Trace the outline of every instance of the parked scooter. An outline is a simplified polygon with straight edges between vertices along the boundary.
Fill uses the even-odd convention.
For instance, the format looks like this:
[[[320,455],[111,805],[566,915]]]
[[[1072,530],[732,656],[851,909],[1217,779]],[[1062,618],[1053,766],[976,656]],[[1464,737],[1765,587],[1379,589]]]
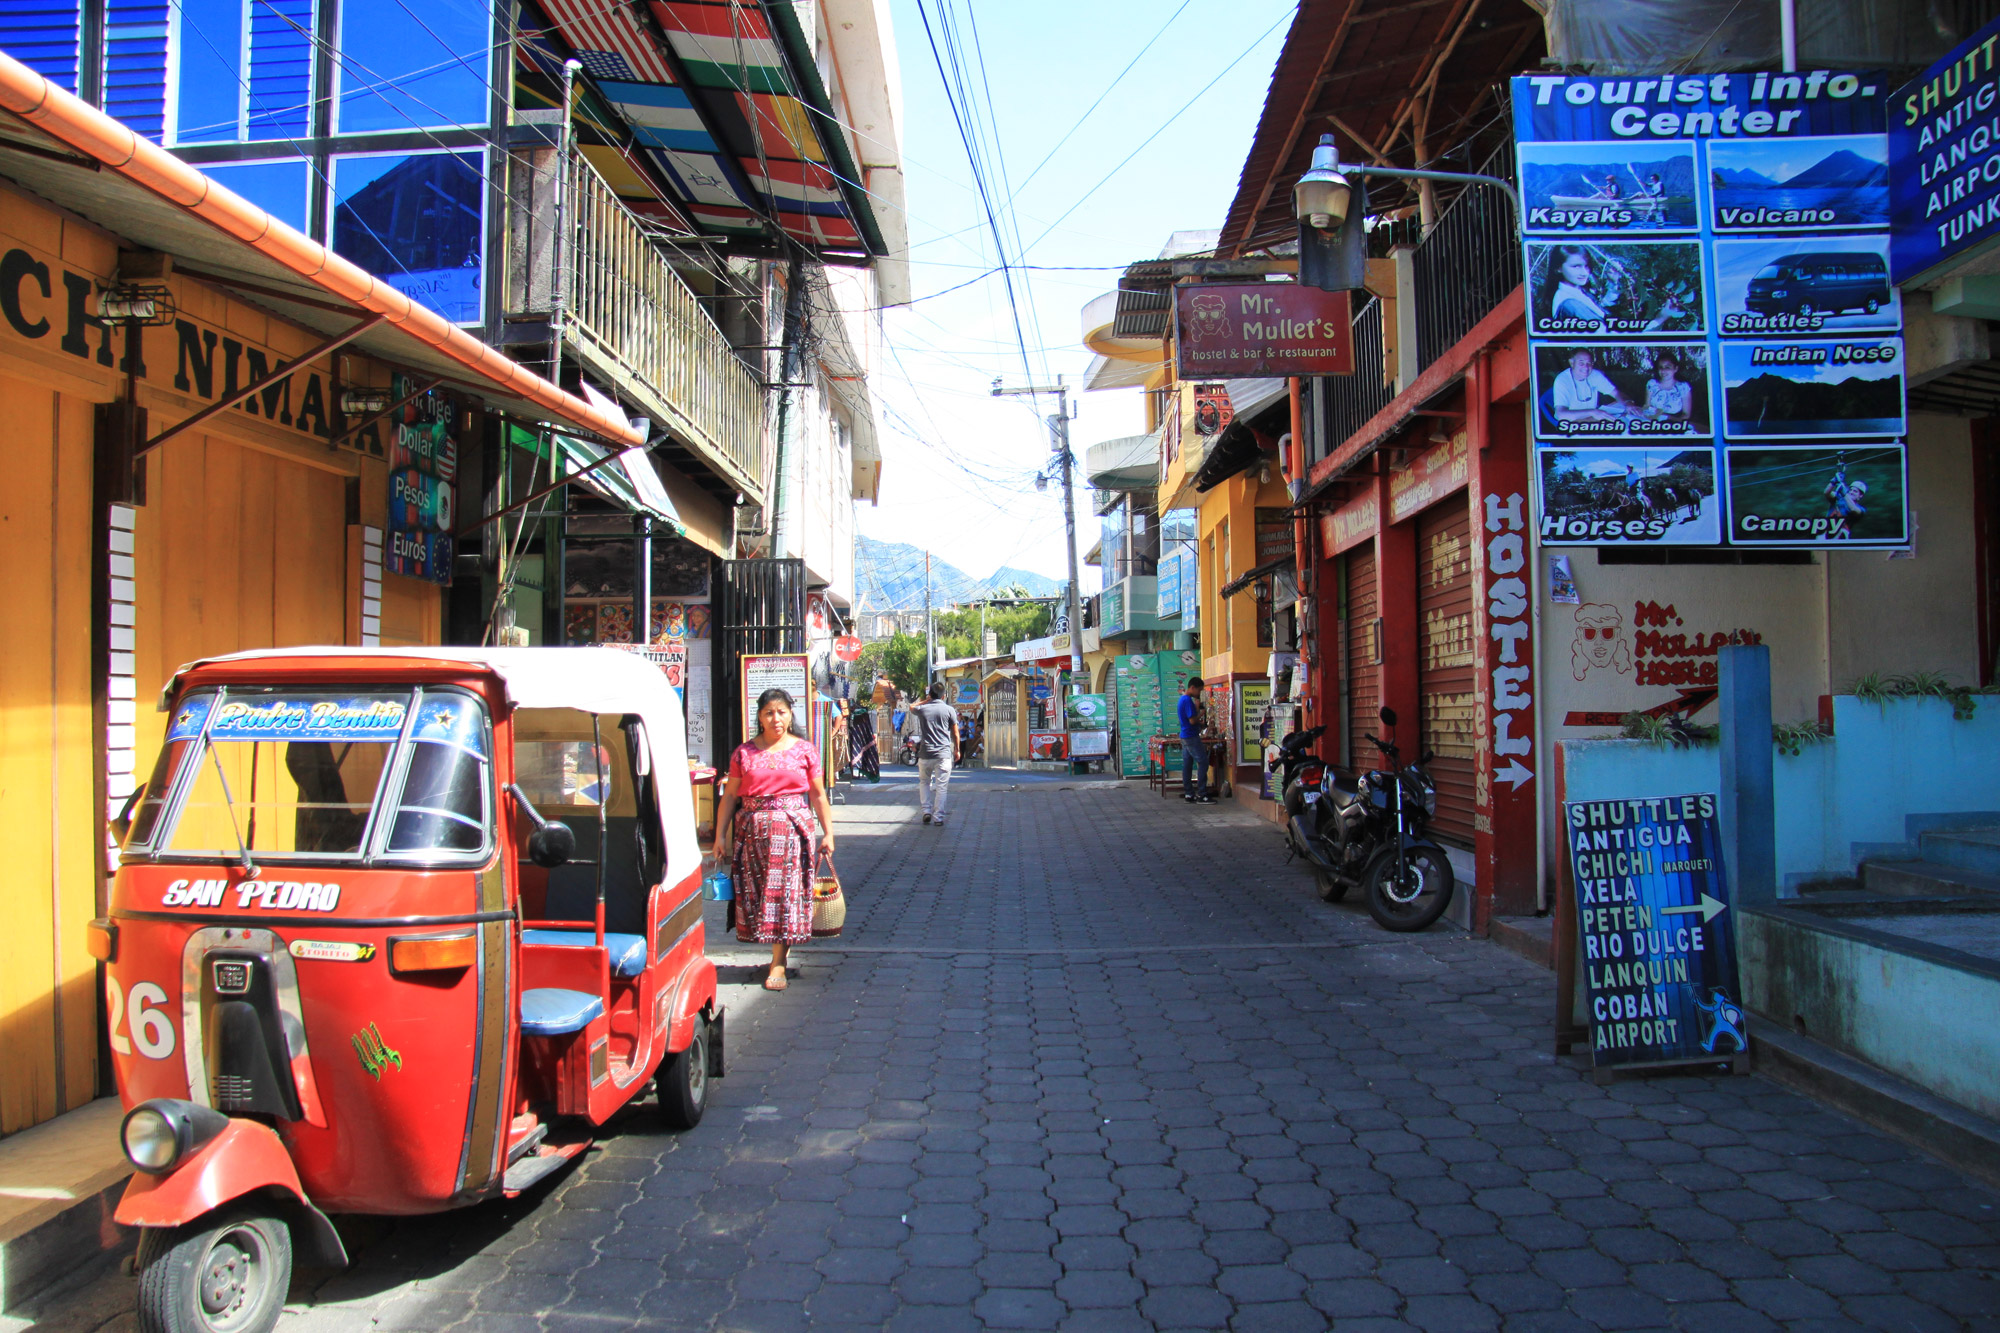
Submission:
[[[1338,901],[1356,884],[1365,887],[1370,914],[1385,929],[1401,933],[1422,930],[1434,922],[1448,906],[1456,885],[1446,851],[1426,834],[1436,808],[1436,786],[1422,766],[1435,756],[1425,753],[1417,764],[1403,765],[1394,741],[1365,736],[1385,756],[1385,767],[1359,776],[1331,767],[1309,751],[1324,727],[1288,735],[1278,748],[1277,763],[1282,769],[1288,847],[1314,867],[1324,901]],[[1385,707],[1378,714],[1387,729],[1396,725],[1394,711]]]

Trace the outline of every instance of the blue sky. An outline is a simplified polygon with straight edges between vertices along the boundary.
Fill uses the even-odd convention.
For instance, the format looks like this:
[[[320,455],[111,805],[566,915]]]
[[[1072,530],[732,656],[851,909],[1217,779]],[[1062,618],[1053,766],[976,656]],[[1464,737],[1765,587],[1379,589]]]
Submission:
[[[1004,564],[1065,576],[1060,492],[1034,490],[1033,476],[1050,458],[1044,417],[1054,400],[995,399],[990,380],[1080,383],[1092,359],[1080,343],[1082,305],[1115,286],[1122,265],[1157,255],[1171,231],[1219,228],[1233,195],[1294,5],[1290,0],[1020,0],[1003,5],[948,0],[984,132],[988,90],[998,147],[990,179],[1010,256],[1041,267],[1013,273],[1023,337],[1017,341],[1003,281],[994,275],[995,248],[916,0],[892,0],[904,98],[904,135],[914,304],[884,313],[887,354],[873,382],[885,462],[879,507],[860,506],[859,527],[873,537],[917,544],[978,577]],[[1090,444],[1144,429],[1137,391],[1073,395],[1072,447],[1080,457]],[[1083,490],[1078,505],[1079,554],[1088,550],[1099,526]],[[1080,128],[1077,121],[1156,32],[1160,37]],[[942,0],[923,0],[942,51]],[[1113,168],[1178,111],[1170,126],[1113,175]],[[984,75],[972,52],[974,15]]]

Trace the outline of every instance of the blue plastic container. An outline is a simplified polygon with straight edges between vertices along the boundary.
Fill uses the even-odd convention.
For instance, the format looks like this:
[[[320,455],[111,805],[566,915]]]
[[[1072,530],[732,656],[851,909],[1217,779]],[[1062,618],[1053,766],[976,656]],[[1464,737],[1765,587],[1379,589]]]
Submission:
[[[718,868],[704,877],[703,888],[705,898],[710,901],[728,901],[733,899],[734,895],[733,879],[729,870]]]

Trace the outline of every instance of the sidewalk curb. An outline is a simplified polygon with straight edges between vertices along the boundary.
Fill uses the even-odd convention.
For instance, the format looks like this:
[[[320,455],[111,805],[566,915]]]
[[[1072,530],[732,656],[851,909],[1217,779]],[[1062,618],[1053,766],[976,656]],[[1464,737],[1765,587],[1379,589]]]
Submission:
[[[1827,1045],[1752,1014],[1750,1031],[1756,1071],[1781,1085],[1824,1102],[1995,1188],[2000,1188],[2000,1123]]]
[[[116,1224],[112,1217],[127,1182],[123,1178],[95,1193],[74,1202],[0,1242],[0,1313],[11,1311],[39,1295],[94,1257],[127,1246],[137,1234]]]

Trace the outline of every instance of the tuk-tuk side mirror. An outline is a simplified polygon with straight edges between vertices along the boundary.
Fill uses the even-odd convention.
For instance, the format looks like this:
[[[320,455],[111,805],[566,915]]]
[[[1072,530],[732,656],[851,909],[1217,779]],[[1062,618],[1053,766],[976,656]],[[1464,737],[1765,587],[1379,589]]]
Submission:
[[[1385,706],[1380,708],[1378,716],[1383,724],[1393,728],[1397,723],[1397,717],[1393,709]]]
[[[132,791],[118,813],[111,821],[111,825],[121,845],[128,836],[132,820],[132,812],[145,793],[145,785],[141,784]]]
[[[527,841],[529,859],[538,866],[551,869],[567,864],[575,854],[575,833],[564,823],[547,819],[540,815],[518,784],[509,784],[507,789],[523,813],[535,826]]]
[[[529,857],[538,866],[552,869],[568,863],[574,855],[576,845],[574,833],[567,825],[559,821],[546,821],[531,833],[528,840]]]

